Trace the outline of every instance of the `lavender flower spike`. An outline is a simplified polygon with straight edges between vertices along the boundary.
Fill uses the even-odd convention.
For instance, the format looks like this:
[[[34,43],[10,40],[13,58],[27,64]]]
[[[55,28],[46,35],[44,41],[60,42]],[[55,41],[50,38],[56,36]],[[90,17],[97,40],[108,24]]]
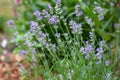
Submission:
[[[93,48],[91,44],[87,44],[87,45],[84,50],[84,53],[87,54],[91,53],[93,50]]]
[[[23,55],[27,54],[26,50],[21,50],[20,54]]]
[[[50,23],[52,24],[56,24],[60,21],[59,20],[56,15],[53,15],[49,20]]]
[[[13,26],[14,26],[14,20],[9,20],[7,23],[8,25]]]
[[[56,4],[61,4],[61,0],[56,0]]]
[[[97,53],[96,55],[97,59],[101,60],[103,56],[102,53]]]
[[[39,26],[38,25],[38,23],[33,21],[31,21],[30,24],[31,29],[33,27]]]
[[[96,64],[101,64],[101,61],[97,61]]]
[[[51,9],[52,9],[52,7],[49,3],[48,5],[48,8]]]
[[[75,14],[76,12],[76,16],[80,16],[84,13],[81,11],[77,12],[76,10]]]
[[[98,53],[103,53],[103,48],[101,46],[99,49],[98,47],[96,51],[98,51]]]
[[[99,47],[103,47],[105,45],[105,41],[100,41],[99,45],[101,46]]]
[[[39,10],[36,11],[32,14],[35,15],[37,17],[39,17],[41,14]]]
[[[86,55],[85,58],[85,59],[89,60],[87,59],[90,59],[90,55]]]
[[[40,14],[42,13],[38,10],[34,12],[33,15],[35,15],[37,18],[37,20],[40,20],[44,17]]]
[[[75,7],[75,13],[77,17],[78,15],[78,17],[82,15],[84,13],[78,9],[80,9],[80,5],[77,4]]]
[[[61,33],[60,35],[60,33],[56,33],[55,36],[58,38],[60,38]]]
[[[111,62],[108,60],[105,61],[106,66],[110,65]]]
[[[114,2],[110,2],[110,6],[113,7],[115,5]]]

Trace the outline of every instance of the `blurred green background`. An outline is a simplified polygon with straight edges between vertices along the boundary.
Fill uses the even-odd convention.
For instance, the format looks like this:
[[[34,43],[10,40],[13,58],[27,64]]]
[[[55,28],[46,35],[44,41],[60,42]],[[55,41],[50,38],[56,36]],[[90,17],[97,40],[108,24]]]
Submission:
[[[12,6],[10,0],[0,0],[0,34],[7,31],[5,31],[6,27],[6,22],[9,18],[13,16]]]
[[[11,0],[0,0],[0,16],[4,16],[9,17],[13,15],[12,7]],[[15,0],[14,1],[15,3]]]

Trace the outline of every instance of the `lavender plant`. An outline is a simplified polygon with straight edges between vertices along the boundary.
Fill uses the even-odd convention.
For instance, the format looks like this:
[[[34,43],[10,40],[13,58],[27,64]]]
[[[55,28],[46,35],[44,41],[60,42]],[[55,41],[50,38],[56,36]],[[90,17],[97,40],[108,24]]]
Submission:
[[[25,57],[23,59],[27,60],[30,65],[28,69],[25,69],[21,64],[21,69],[20,71],[25,80],[35,79],[39,79],[39,75],[43,75],[46,80],[97,80],[95,79],[102,80],[117,80],[118,78],[114,73],[114,61],[110,58],[112,57],[111,50],[104,40],[100,39],[100,41],[96,36],[95,30],[96,23],[93,19],[93,18],[88,16],[84,11],[80,10],[81,7],[78,3],[75,7],[75,10],[72,15],[70,15],[67,17],[63,15],[63,12],[61,0],[56,0],[56,4],[55,7],[54,7],[49,4],[48,5],[48,10],[37,11],[33,12],[33,15],[37,18],[34,20],[30,21],[30,30],[22,37],[21,38],[22,41],[20,42],[14,38],[14,40],[17,44],[20,49],[21,49],[20,54]],[[100,21],[104,19],[103,9],[102,8],[98,6],[99,7],[95,7],[95,11],[94,9],[93,14],[98,15],[98,20]],[[7,23],[14,29],[15,33],[17,33],[18,34],[17,30],[15,27],[14,22],[15,21],[11,20]],[[87,28],[91,29],[90,30],[88,34],[86,39],[84,39],[83,35],[85,34],[83,30]],[[76,18],[80,18],[77,21]],[[62,28],[64,25],[64,29]],[[15,37],[18,35],[14,35]]]

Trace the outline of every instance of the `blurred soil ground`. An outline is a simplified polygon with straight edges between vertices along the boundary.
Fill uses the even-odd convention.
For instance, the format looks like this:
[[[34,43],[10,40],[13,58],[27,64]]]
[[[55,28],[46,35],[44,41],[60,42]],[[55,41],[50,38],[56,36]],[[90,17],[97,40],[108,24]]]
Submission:
[[[19,71],[19,67],[16,63],[20,61],[21,59],[22,61],[22,57],[21,56],[17,54],[13,54],[10,49],[7,48],[8,45],[7,44],[6,48],[3,48],[1,45],[2,41],[5,39],[9,41],[8,37],[3,34],[0,33],[0,80],[22,80],[22,78],[20,76]]]

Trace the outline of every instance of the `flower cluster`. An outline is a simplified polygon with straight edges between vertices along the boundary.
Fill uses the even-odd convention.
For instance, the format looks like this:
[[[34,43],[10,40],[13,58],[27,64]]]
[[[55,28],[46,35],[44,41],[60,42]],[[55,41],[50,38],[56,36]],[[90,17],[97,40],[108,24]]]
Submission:
[[[96,24],[92,21],[92,19],[87,16],[86,15],[85,19],[88,25],[89,23],[90,27],[92,27]]]
[[[27,53],[27,51],[25,50],[21,50],[20,55],[24,57]]]
[[[113,7],[115,5],[114,2],[110,2],[110,6]]]
[[[55,36],[58,38],[60,38],[61,33],[60,35],[60,33],[56,33]]]
[[[80,50],[80,52],[84,54],[85,55],[85,59],[88,59],[86,60],[90,59],[91,52],[92,53],[94,53],[94,49],[92,44],[88,43],[88,41],[86,41],[86,46],[85,47],[81,47]],[[105,42],[104,41],[100,41],[100,44],[98,45],[101,46],[96,49],[97,54],[96,52],[95,57],[98,61],[97,60],[96,64],[101,64],[103,56],[104,51],[103,48],[105,44]],[[108,60],[105,61],[106,66],[108,66],[110,63],[110,61]]]
[[[43,17],[41,14],[41,12],[37,10],[38,11],[36,11],[32,14],[35,15],[37,19],[37,20],[41,20]]]
[[[56,0],[55,13],[59,15],[63,13],[63,10],[61,8],[61,0]]]
[[[80,5],[76,5],[75,8],[75,12],[76,16],[80,17],[83,13],[83,12],[78,9],[80,9]]]
[[[82,24],[78,24],[74,21],[70,21],[70,23],[69,23],[71,30],[72,28],[72,33],[74,34],[78,33],[76,34],[82,34]]]
[[[80,48],[80,52],[84,53],[85,54],[85,58],[88,59],[90,59],[90,53],[92,53],[94,49],[93,48],[92,44],[88,43],[88,41],[86,41],[86,47],[82,47]]]
[[[7,23],[8,25],[14,28],[14,21],[13,20],[9,20]]]
[[[58,16],[54,15],[50,17],[49,22],[51,24],[57,24],[59,21]]]
[[[30,29],[33,29],[38,26],[38,23],[33,21],[31,21],[30,24]]]
[[[120,23],[115,23],[114,26],[116,30],[116,32],[119,32],[120,30]]]
[[[50,15],[47,10],[43,10],[42,13],[44,18],[50,18]]]
[[[98,48],[97,48],[96,52],[97,50],[96,58],[97,56],[97,59],[101,60],[102,59],[103,51],[102,47]]]
[[[96,6],[93,10],[93,11],[96,15],[96,12],[98,14],[98,18],[99,20],[103,20],[104,18],[104,9],[102,7],[98,6]]]
[[[59,4],[57,5],[61,4],[61,0],[56,0],[56,4]]]

